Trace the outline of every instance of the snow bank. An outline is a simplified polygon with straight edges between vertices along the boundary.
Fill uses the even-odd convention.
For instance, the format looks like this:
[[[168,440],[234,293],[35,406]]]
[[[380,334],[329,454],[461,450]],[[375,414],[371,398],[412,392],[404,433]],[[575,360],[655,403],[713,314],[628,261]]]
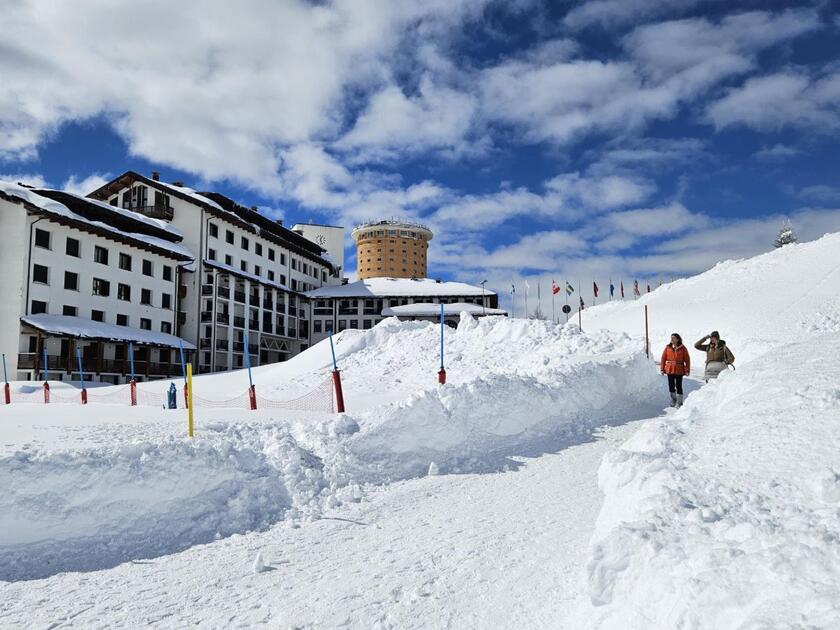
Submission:
[[[833,334],[814,341],[787,346],[784,355],[756,360],[692,395],[672,420],[651,421],[602,463],[599,480],[606,499],[599,519],[589,570],[590,595],[595,608],[589,624],[600,629],[651,628],[840,628],[840,462],[836,447],[840,440],[840,372],[835,361],[840,349],[840,335]]]

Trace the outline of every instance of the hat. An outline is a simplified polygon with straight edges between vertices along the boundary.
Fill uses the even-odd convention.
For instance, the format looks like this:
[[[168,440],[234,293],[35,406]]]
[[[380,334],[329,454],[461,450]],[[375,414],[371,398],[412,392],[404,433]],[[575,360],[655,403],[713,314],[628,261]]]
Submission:
[[[720,339],[720,335],[718,331],[712,331],[710,335],[711,338],[715,338]]]

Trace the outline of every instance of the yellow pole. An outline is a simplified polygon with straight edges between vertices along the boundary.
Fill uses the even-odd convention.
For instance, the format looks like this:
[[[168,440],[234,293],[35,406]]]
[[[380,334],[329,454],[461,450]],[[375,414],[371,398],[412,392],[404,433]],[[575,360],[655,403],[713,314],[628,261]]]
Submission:
[[[194,437],[193,405],[193,395],[192,372],[192,367],[191,363],[187,363],[187,394],[188,416],[188,434],[190,438]]]

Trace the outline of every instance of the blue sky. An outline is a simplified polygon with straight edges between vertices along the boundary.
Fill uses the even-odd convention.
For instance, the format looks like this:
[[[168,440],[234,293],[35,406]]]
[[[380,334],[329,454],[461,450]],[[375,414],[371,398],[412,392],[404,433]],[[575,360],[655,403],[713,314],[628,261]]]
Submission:
[[[830,2],[725,2],[721,0],[590,0],[582,2],[431,0],[421,3],[378,0],[118,3],[81,0],[76,3],[15,2],[3,9],[6,28],[0,54],[0,175],[85,192],[126,170],[161,171],[164,179],[224,193],[291,222],[329,222],[350,226],[369,218],[404,217],[428,223],[436,233],[430,253],[430,275],[476,283],[485,278],[501,293],[524,278],[606,284],[608,279],[655,281],[697,273],[724,259],[768,250],[782,220],[788,217],[803,240],[840,229],[840,6]]]

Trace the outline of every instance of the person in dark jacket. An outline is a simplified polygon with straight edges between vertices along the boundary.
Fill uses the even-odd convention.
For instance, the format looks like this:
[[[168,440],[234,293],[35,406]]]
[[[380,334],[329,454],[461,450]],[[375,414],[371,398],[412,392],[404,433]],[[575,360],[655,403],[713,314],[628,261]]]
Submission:
[[[720,335],[718,331],[713,331],[708,335],[703,337],[695,343],[695,348],[706,353],[706,364],[704,378],[706,382],[715,378],[730,365],[734,364],[735,357],[724,340],[720,339]]]
[[[683,377],[690,374],[690,356],[688,351],[685,347],[679,334],[675,333],[671,335],[670,342],[663,351],[660,363],[661,374],[668,376],[668,383],[671,400],[671,407],[681,407],[683,403],[683,390],[682,385]]]

